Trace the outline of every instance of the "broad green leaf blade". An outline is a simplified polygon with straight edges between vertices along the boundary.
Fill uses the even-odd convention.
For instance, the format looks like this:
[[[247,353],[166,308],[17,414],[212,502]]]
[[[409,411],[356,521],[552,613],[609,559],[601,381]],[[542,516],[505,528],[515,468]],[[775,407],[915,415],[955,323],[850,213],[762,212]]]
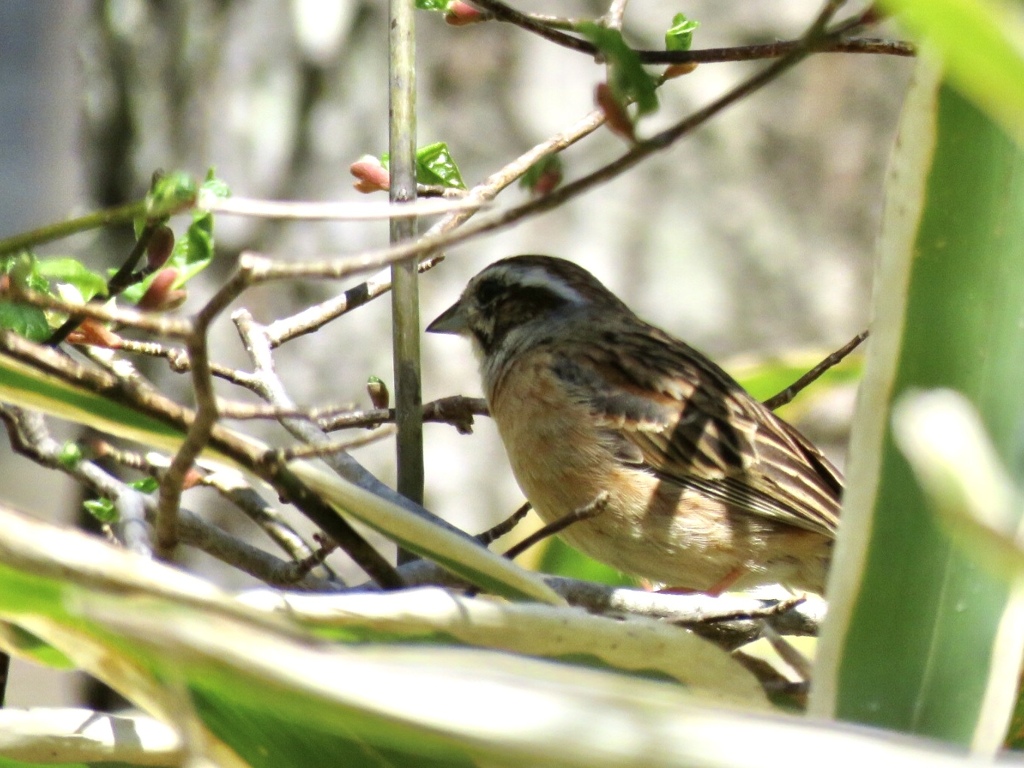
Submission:
[[[301,480],[320,493],[341,513],[352,516],[412,551],[432,560],[479,587],[506,596],[558,604],[564,602],[538,575],[527,571],[494,553],[438,526],[415,514],[307,463],[293,462],[290,466]],[[169,451],[176,451],[183,437],[181,432],[115,401],[95,394],[0,353],[0,402],[10,403],[90,426],[100,431]],[[232,433],[239,439],[267,450],[266,446],[245,435]],[[211,457],[222,460],[226,459],[211,451]]]
[[[263,590],[242,596],[246,604],[279,610],[323,637],[365,641],[370,640],[409,643],[456,644],[492,649],[679,681],[700,696],[735,705],[767,708],[767,699],[758,681],[725,650],[681,628],[638,617],[615,619],[588,614],[582,610],[531,604],[500,602],[457,596],[436,587],[381,594],[325,595],[285,594]]]
[[[99,294],[105,294],[107,286],[106,280],[100,275],[89,269],[77,259],[66,257],[42,259],[38,261],[38,273],[44,278],[58,282],[72,284],[78,291],[82,301],[86,301]]]
[[[950,541],[933,516],[910,468],[894,444],[890,426],[890,405],[908,389],[951,388],[974,403],[1004,465],[1011,466],[1020,454],[1024,404],[1019,394],[1024,352],[1024,157],[1018,147],[966,99],[941,83],[941,75],[928,60],[920,60],[916,84],[906,103],[890,176],[880,249],[873,334],[853,437],[840,540],[829,585],[830,613],[820,645],[811,709],[817,713],[945,738],[988,752],[1000,746],[1012,703],[1023,649],[1021,604],[1005,579],[994,577]]]
[[[44,311],[38,308],[8,301],[0,301],[0,329],[8,329],[31,341],[40,342],[45,341],[52,333]]]
[[[950,81],[1020,143],[1024,141],[1024,18],[1021,14],[1021,3],[986,0],[884,0],[880,4],[899,14],[900,21],[913,31],[923,36],[927,42],[937,50],[947,68]]]
[[[83,388],[71,385],[55,375],[47,374],[0,352],[0,402],[7,403],[38,411],[163,450],[176,450],[182,439],[181,433],[166,424],[136,411],[115,400],[102,397]]]
[[[474,545],[463,538],[353,484],[318,469],[306,462],[294,461],[288,466],[302,482],[318,493],[341,513],[348,515],[377,530],[404,548],[433,560],[452,572],[489,591],[516,599],[530,599],[553,604],[563,604],[564,600],[545,583],[540,575],[527,571],[482,547]]]
[[[545,573],[590,581],[616,586],[633,586],[637,584],[636,579],[590,557],[571,547],[558,537],[551,537],[541,544],[543,551],[537,563],[537,569]]]
[[[175,728],[190,759],[205,759],[217,765],[287,768],[351,765],[453,766],[470,765],[612,768],[642,764],[651,768],[678,766],[822,765],[839,753],[852,762],[915,768],[962,768],[964,757],[920,742],[812,723],[801,718],[745,714],[696,700],[677,685],[475,649],[331,645],[296,627],[286,614],[274,618],[237,603],[206,582],[75,531],[62,530],[0,508],[0,617],[47,638],[89,671]]]
[[[893,415],[894,436],[898,445],[910,464],[933,509],[955,543],[983,567],[1008,580],[1024,575],[1024,543],[1018,530],[1019,509],[1024,508],[1024,498],[1019,498],[974,409],[966,398],[950,390],[934,390],[927,392],[909,392],[896,403]]]

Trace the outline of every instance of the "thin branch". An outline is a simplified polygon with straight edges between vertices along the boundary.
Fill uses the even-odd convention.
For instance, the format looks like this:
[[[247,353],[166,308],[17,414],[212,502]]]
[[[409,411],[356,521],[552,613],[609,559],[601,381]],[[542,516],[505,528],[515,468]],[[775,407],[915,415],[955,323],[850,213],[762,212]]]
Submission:
[[[647,139],[634,143],[629,150],[616,160],[543,196],[463,226],[453,231],[442,231],[436,226],[415,241],[336,260],[328,260],[298,264],[276,262],[256,254],[242,254],[238,264],[250,273],[252,282],[314,277],[336,279],[352,274],[379,268],[407,259],[426,257],[445,247],[464,242],[483,234],[505,228],[523,219],[552,209],[628,171],[648,157],[669,147],[729,107],[769,84],[812,53],[824,34],[823,30],[838,5],[829,2],[797,47],[707,105],[677,123]]]
[[[528,501],[523,504],[509,517],[480,534],[476,538],[482,544],[486,546],[510,532],[523,520],[532,508],[532,504]]]
[[[756,60],[786,56],[807,45],[803,39],[762,44],[684,51],[649,50],[639,49],[635,51],[642,64],[665,65],[687,63],[713,63]],[[599,57],[602,53],[592,42],[556,28],[541,18],[518,11],[500,0],[473,0],[474,4],[486,10],[498,21],[510,23],[565,48],[590,56]],[[916,48],[908,42],[873,39],[848,39],[830,36],[814,42],[812,53],[854,53],[916,56]],[[859,15],[851,25],[840,24],[835,31],[839,36],[865,23]]]
[[[144,313],[134,310],[110,308],[97,304],[75,304],[41,292],[19,288],[12,281],[7,288],[0,287],[0,299],[60,312],[128,326],[146,332],[173,338],[186,338],[191,329],[190,323],[180,320],[161,317],[151,313]]]
[[[775,410],[791,402],[797,394],[822,375],[828,370],[838,364],[860,345],[868,336],[869,332],[865,330],[858,334],[842,347],[829,355],[813,368],[802,376],[790,386],[763,402],[765,406],[771,410]]]
[[[423,421],[453,424],[461,434],[471,434],[475,415],[490,415],[484,398],[469,398],[462,396],[451,396],[433,401],[423,406]],[[320,419],[320,426],[327,432],[341,429],[376,426],[386,422],[393,422],[395,418],[394,409],[371,409],[373,410],[351,412],[327,419]]]
[[[122,338],[118,347],[118,351],[166,359],[172,371],[178,373],[186,373],[191,371],[191,364],[187,350],[180,347],[170,347],[157,342],[132,340]],[[253,383],[251,376],[245,372],[234,369],[211,361],[209,365],[213,376],[248,389],[252,387]]]
[[[546,525],[507,550],[503,556],[509,559],[514,559],[531,547],[543,540],[552,536],[579,522],[593,518],[603,512],[607,505],[610,496],[606,491],[602,491],[592,502],[561,517]]]
[[[302,561],[314,555],[314,548],[267,502],[234,471],[216,471],[203,476],[200,483],[213,489],[240,510],[266,533],[269,538],[291,557],[293,561]]]
[[[298,336],[313,332],[332,320],[355,309],[391,290],[390,269],[385,269],[364,282],[347,290],[339,296],[287,318],[280,319],[267,325],[267,333],[274,348]],[[574,144],[604,124],[604,114],[596,109],[569,127],[530,149],[474,187],[467,193],[467,200],[490,201],[500,192],[521,177],[535,163]],[[455,230],[473,215],[474,211],[460,211],[448,215],[432,226],[424,236],[441,234]],[[418,264],[419,272],[428,271],[441,259],[433,258]]]
[[[763,599],[737,593],[713,597],[703,594],[677,594],[652,592],[635,588],[610,586],[593,582],[546,575],[546,583],[571,604],[595,614],[613,617],[633,615],[663,620],[684,626],[719,644],[731,649],[760,638],[766,621],[781,635],[816,636],[825,617],[826,603],[815,595],[793,600]],[[455,589],[465,589],[469,586],[436,564],[426,561],[417,561],[398,568],[409,586],[438,586]]]
[[[475,211],[490,205],[487,201],[468,199],[464,191],[460,189],[456,199],[426,199],[400,205],[381,201],[333,202],[275,201],[236,197],[217,198],[201,201],[198,208],[221,214],[275,219],[368,221],[418,217],[445,214],[455,211]]]
[[[114,224],[131,223],[136,217],[146,214],[146,201],[142,200],[113,208],[89,213],[83,216],[52,224],[0,240],[0,256],[31,248],[76,234]]]
[[[97,496],[112,499],[120,509],[123,498],[130,497],[144,509],[147,522],[156,518],[156,505],[151,497],[143,495],[89,460],[72,463],[61,460],[61,446],[49,434],[40,414],[5,405],[0,407],[0,418],[6,425],[12,450],[42,466],[67,474]],[[182,543],[200,550],[268,584],[320,591],[337,589],[337,585],[302,573],[298,563],[285,562],[228,534],[187,510],[179,510],[178,531]],[[139,526],[133,511],[131,525]]]
[[[402,587],[402,581],[391,565],[375,550],[367,544],[335,510],[308,488],[286,467],[268,457],[261,448],[215,424],[210,437],[210,445],[214,450],[267,482],[285,499],[336,540],[355,562],[384,588]],[[34,344],[7,330],[0,330],[0,352],[28,367],[58,379],[77,389],[84,389],[118,403],[178,432],[186,432],[194,419],[194,413],[160,393],[141,386],[137,382],[123,380],[105,371],[85,367],[53,349]],[[25,402],[30,407],[35,407],[35,402]]]
[[[260,394],[267,402],[279,407],[293,407],[294,405],[274,369],[272,351],[264,329],[256,323],[246,310],[238,310],[232,316],[246,349],[254,363],[255,373],[261,380]],[[375,495],[380,496],[458,535],[475,542],[468,534],[391,489],[368,471],[347,453],[334,453],[323,457],[324,462],[338,475]],[[314,424],[296,419],[281,419],[282,425],[297,438],[312,445],[326,443],[331,441],[324,431]]]
[[[312,445],[304,444],[287,448],[279,449],[277,453],[279,460],[285,462],[300,458],[322,458],[373,443],[394,435],[396,430],[394,425],[387,425],[355,438],[347,440],[329,441]]]

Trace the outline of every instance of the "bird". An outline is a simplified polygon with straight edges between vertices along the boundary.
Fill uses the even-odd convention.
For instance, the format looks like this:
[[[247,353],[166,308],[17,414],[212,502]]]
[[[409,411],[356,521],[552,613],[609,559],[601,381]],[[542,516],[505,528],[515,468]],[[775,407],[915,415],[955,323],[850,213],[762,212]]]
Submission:
[[[519,255],[493,262],[470,280],[458,300],[426,327],[426,331],[468,337],[478,362],[486,400],[520,489],[545,523],[578,518],[559,533],[570,545],[618,570],[676,590],[715,594],[777,583],[791,590],[823,594],[838,524],[843,482],[841,472],[802,434],[745,391],[738,382],[701,352],[643,320],[581,265],[553,256]]]

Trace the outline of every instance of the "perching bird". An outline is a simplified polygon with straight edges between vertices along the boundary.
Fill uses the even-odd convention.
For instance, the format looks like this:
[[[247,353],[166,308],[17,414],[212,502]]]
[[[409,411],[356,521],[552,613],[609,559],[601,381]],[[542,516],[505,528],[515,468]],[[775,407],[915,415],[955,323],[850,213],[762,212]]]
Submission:
[[[641,319],[586,270],[566,260],[543,256],[516,256],[491,264],[470,281],[459,300],[429,325],[427,331],[469,337],[478,358],[487,402],[520,487],[543,520],[549,523],[575,511],[592,510],[593,516],[570,525],[561,534],[572,546],[622,571],[673,587],[717,594],[726,589],[780,582],[792,589],[822,593],[836,530],[843,482],[840,472],[802,435],[753,398],[725,371],[696,350]]]

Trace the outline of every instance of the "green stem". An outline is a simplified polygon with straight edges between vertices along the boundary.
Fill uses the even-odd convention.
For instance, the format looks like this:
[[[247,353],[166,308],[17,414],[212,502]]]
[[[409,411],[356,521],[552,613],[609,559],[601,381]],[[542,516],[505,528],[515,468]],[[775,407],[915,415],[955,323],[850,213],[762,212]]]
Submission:
[[[4,239],[0,240],[0,256],[20,251],[93,229],[114,224],[128,223],[147,212],[146,199],[116,207],[92,212],[83,216],[48,225]]]
[[[417,266],[414,260],[394,265],[392,270],[393,349],[397,438],[398,489],[401,494],[418,503],[422,503],[423,491],[422,407],[421,392]],[[394,202],[413,200],[416,196],[415,160],[416,148],[414,12],[413,0],[390,0],[389,112],[390,122],[390,199]],[[398,219],[391,222],[391,243],[412,239],[416,232],[416,219]]]

